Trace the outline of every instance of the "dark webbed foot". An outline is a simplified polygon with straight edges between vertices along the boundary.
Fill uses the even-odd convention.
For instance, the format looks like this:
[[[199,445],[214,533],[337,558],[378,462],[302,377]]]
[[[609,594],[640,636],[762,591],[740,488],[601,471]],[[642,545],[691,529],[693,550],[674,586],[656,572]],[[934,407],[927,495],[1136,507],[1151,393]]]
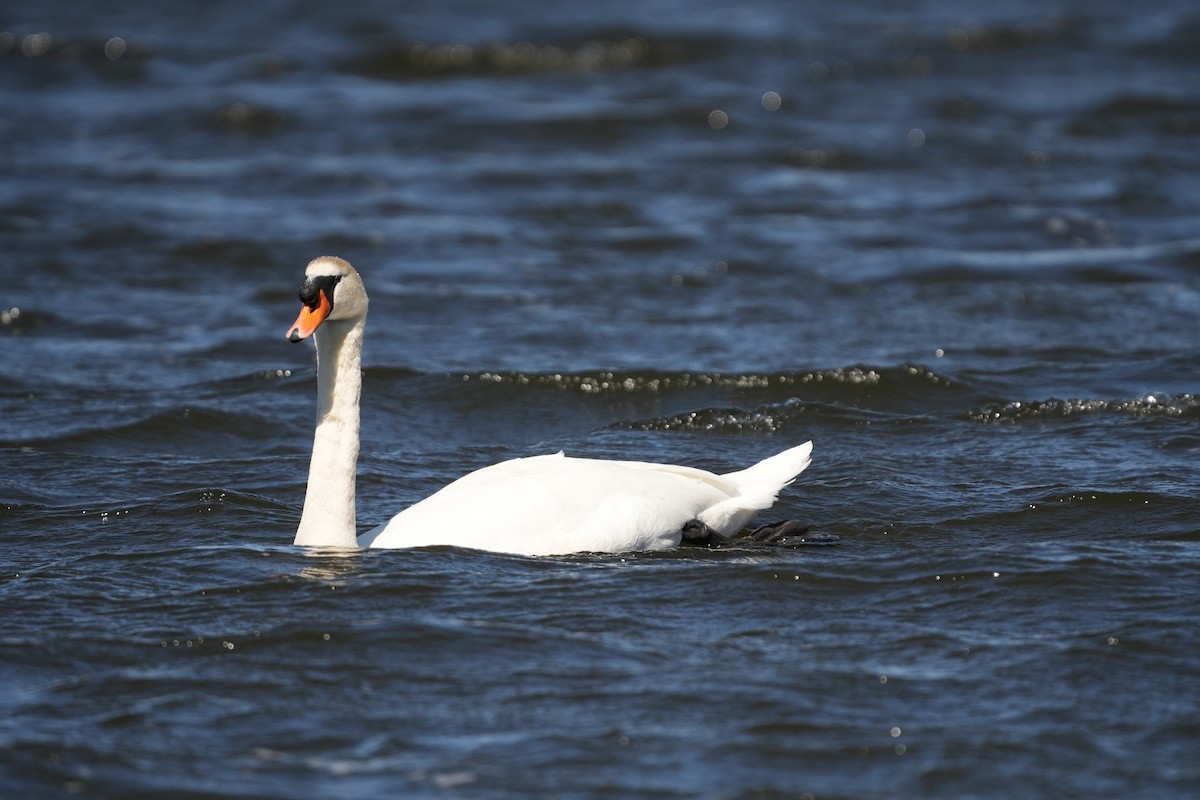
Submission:
[[[730,538],[725,536],[698,520],[693,519],[682,527],[681,546],[697,546],[715,548],[728,546],[733,542]]]
[[[767,524],[745,531],[733,537],[725,536],[698,520],[692,520],[682,528],[681,546],[699,546],[714,549],[728,547],[751,547],[759,545],[787,547],[796,547],[808,545],[829,545],[837,542],[837,536],[820,534],[810,535],[809,526],[797,520],[785,520]]]
[[[809,532],[809,526],[797,520],[785,520],[760,526],[746,532],[745,537],[757,543],[764,544],[786,545],[803,539]]]

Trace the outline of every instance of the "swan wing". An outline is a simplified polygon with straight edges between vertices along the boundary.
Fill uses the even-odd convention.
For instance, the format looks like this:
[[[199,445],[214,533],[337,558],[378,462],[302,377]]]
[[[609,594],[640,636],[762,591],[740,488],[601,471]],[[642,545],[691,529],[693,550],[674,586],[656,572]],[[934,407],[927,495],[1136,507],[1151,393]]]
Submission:
[[[728,498],[732,483],[722,489],[718,476],[704,473],[716,481],[706,481],[693,476],[632,466],[627,463],[575,458],[554,454],[507,461],[470,473],[393,517],[388,523],[358,537],[360,546],[395,547],[447,545],[526,555],[548,555],[590,551],[609,552],[666,549],[679,545],[682,526],[707,507]]]

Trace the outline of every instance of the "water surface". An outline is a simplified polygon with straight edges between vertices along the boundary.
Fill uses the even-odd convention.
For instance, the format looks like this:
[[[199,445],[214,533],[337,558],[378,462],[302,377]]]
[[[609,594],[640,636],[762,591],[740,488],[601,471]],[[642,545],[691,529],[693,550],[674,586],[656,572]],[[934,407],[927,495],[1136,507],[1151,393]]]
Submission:
[[[1200,781],[1200,631],[1195,620],[1200,430],[1196,332],[1200,327],[1200,17],[1188,2],[830,4],[718,3],[487,4],[125,3],[120,10],[17,0],[0,11],[0,376],[0,788],[10,797],[826,797],[1187,796]],[[500,459],[543,452],[667,461],[726,471],[812,438],[815,462],[768,516],[807,520],[819,545],[536,559],[445,549],[330,555],[290,547],[303,496],[316,395],[312,347],[286,343],[304,263],[326,253],[356,264],[370,290],[358,520],[372,525],[465,472]]]

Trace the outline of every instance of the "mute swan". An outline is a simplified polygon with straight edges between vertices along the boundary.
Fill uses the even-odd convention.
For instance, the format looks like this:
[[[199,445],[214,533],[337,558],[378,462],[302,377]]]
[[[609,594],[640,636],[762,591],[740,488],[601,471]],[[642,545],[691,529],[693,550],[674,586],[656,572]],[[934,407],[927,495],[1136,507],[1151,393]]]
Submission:
[[[781,490],[810,464],[811,442],[794,447],[740,471],[720,475],[684,466],[566,457],[562,453],[513,459],[474,471],[361,535],[356,535],[356,469],[360,431],[361,356],[368,299],[358,272],[346,261],[336,257],[319,257],[308,264],[300,296],[303,306],[287,337],[294,343],[315,335],[318,371],[318,413],[305,501],[294,544],[310,546],[392,548],[445,545],[524,555],[550,555],[589,551],[612,552],[670,549],[685,539],[723,538],[739,532],[759,510],[770,508]]]

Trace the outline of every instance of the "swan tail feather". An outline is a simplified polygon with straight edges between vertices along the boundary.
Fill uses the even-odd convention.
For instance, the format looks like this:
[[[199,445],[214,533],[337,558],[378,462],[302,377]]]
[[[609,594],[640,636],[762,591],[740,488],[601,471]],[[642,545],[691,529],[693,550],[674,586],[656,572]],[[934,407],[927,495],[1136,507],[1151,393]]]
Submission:
[[[758,512],[772,506],[781,490],[793,481],[811,462],[812,442],[807,442],[763,460],[748,468],[719,476],[737,488],[736,496],[710,507],[698,516],[699,521],[725,536],[731,536],[742,530]]]
[[[780,490],[794,481],[811,464],[812,442],[809,441],[763,460],[745,469],[721,475],[741,487],[743,496],[749,496],[762,492],[770,492],[770,499],[768,503],[773,501]]]

